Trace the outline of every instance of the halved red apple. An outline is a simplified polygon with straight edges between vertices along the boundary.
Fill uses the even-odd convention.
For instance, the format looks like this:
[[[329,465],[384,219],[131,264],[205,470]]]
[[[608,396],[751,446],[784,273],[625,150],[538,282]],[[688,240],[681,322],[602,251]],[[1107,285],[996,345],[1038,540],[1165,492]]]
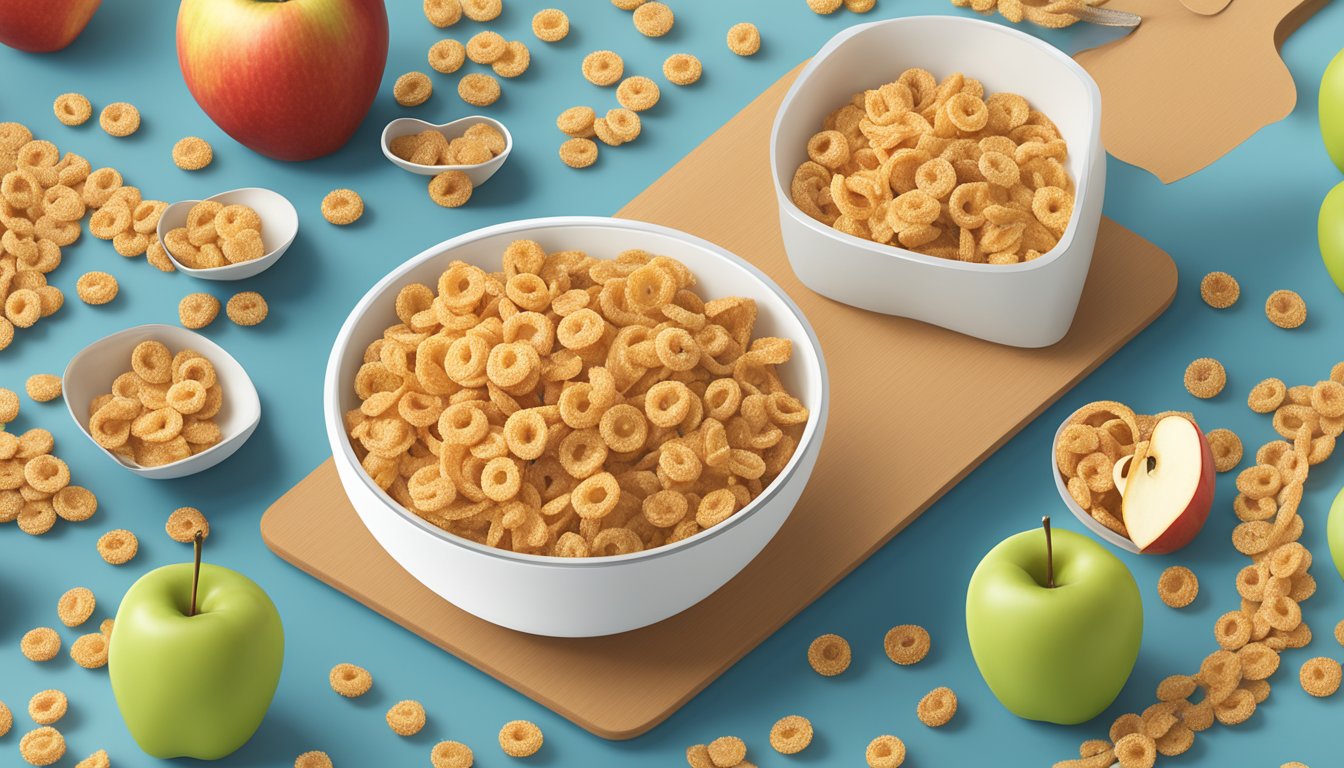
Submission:
[[[1204,525],[1213,501],[1215,485],[1215,472],[1212,453],[1205,436],[1193,422],[1183,416],[1168,416],[1159,421],[1152,432],[1146,457],[1138,465],[1130,461],[1117,465],[1116,484],[1122,495],[1122,518],[1131,538],[1144,554],[1163,554],[1173,552],[1192,541]]]

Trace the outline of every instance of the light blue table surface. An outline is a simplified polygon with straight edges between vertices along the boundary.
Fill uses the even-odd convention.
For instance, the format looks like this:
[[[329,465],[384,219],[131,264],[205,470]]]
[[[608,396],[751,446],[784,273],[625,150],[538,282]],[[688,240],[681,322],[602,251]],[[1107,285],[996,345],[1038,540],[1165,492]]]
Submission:
[[[118,767],[164,765],[139,752],[116,711],[105,671],[81,670],[64,654],[47,665],[23,660],[17,640],[30,627],[56,624],[55,600],[68,587],[88,584],[100,598],[93,628],[140,573],[190,555],[163,534],[163,520],[173,507],[197,504],[212,520],[208,559],[244,571],[271,593],[285,620],[288,648],[278,695],[258,735],[225,766],[284,766],[309,748],[328,751],[338,766],[425,766],[433,743],[457,738],[475,749],[479,766],[510,765],[495,743],[500,724],[520,717],[544,728],[546,745],[531,763],[552,766],[684,765],[684,747],[725,734],[741,735],[759,765],[862,765],[864,747],[876,734],[895,733],[909,745],[909,767],[971,765],[1040,766],[1074,756],[1081,739],[1104,735],[1113,716],[1151,703],[1154,685],[1167,674],[1192,671],[1213,647],[1212,620],[1238,604],[1231,581],[1246,560],[1231,549],[1233,475],[1220,476],[1214,513],[1198,542],[1173,558],[1123,556],[1141,586],[1146,612],[1142,653],[1121,699],[1095,723],[1069,728],[1019,721],[1000,707],[978,676],[965,640],[962,596],[971,570],[993,544],[1051,514],[1062,528],[1082,528],[1063,508],[1047,469],[1051,435],[1068,411],[1094,398],[1119,398],[1142,410],[1193,409],[1204,426],[1236,429],[1252,450],[1273,435],[1267,420],[1245,408],[1246,390],[1265,375],[1315,383],[1344,355],[1344,299],[1323,272],[1315,241],[1316,211],[1325,192],[1342,179],[1322,149],[1316,119],[1316,84],[1344,37],[1344,6],[1332,3],[1289,39],[1282,51],[1300,91],[1295,111],[1195,176],[1165,187],[1147,173],[1111,158],[1105,212],[1168,251],[1181,268],[1177,301],[1162,318],[1027,428],[875,556],[652,733],[622,744],[596,738],[289,566],[265,549],[257,528],[263,509],[327,456],[319,387],[329,346],[349,308],[379,276],[429,245],[480,226],[542,214],[611,214],[843,26],[883,16],[958,12],[942,0],[883,0],[872,14],[817,17],[799,0],[674,0],[678,23],[667,39],[649,40],[635,33],[628,15],[602,0],[554,0],[574,21],[570,38],[551,47],[532,38],[528,22],[541,3],[513,0],[494,28],[529,42],[533,65],[488,112],[507,122],[516,136],[514,155],[499,176],[461,210],[442,210],[427,199],[423,179],[395,169],[377,151],[377,134],[386,121],[402,113],[437,121],[467,114],[450,77],[432,73],[437,94],[420,109],[399,109],[389,93],[397,75],[425,67],[425,50],[444,33],[428,24],[414,0],[390,1],[392,45],[382,91],[355,140],[333,157],[294,166],[265,160],[227,138],[197,107],[182,83],[174,53],[174,6],[163,0],[107,0],[81,39],[63,53],[38,57],[0,48],[0,120],[21,120],[62,148],[117,167],[148,196],[172,201],[255,184],[278,189],[300,209],[301,235],[277,267],[244,285],[267,296],[272,314],[259,328],[238,328],[222,318],[205,331],[248,367],[261,393],[265,418],[244,451],[214,471],[180,481],[148,482],[115,467],[77,432],[60,403],[25,404],[17,428],[46,427],[57,436],[57,451],[103,502],[97,518],[31,539],[10,526],[0,529],[0,698],[16,711],[16,729],[0,741],[0,766],[18,766],[17,737],[32,725],[24,711],[33,692],[56,687],[70,694],[72,710],[59,725],[71,745],[63,767],[102,747]],[[1343,656],[1331,630],[1344,613],[1344,591],[1329,562],[1324,514],[1344,480],[1339,458],[1313,470],[1303,513],[1320,589],[1305,610],[1317,636],[1309,648],[1287,653],[1270,699],[1244,727],[1207,731],[1177,764],[1231,766],[1338,765],[1341,698],[1312,700],[1297,685],[1297,669],[1309,655]],[[71,354],[106,333],[141,323],[174,322],[179,297],[203,289],[225,298],[241,287],[164,274],[86,234],[51,277],[69,296],[65,308],[0,353],[0,385],[20,391],[29,373],[62,371]],[[689,50],[705,61],[706,77],[692,89],[667,86],[638,143],[603,153],[597,168],[575,173],[559,164],[554,115],[575,103],[614,106],[613,94],[580,79],[579,59],[598,47],[618,50],[631,73],[656,76],[666,55]],[[125,99],[142,109],[144,126],[130,139],[111,139],[92,122],[74,130],[56,123],[50,106],[57,93],[83,91],[98,106]],[[899,669],[882,656],[882,633],[898,623],[921,623],[933,634],[934,652],[919,666]],[[846,675],[826,680],[808,670],[804,648],[826,631],[849,637],[856,660]],[[1204,587],[1195,605],[1179,613],[1160,604],[1154,587],[1159,570],[1176,561],[1193,567]],[[1197,401],[1181,387],[1185,364],[1202,355],[1218,357],[1229,367],[1229,389],[1213,401]],[[768,748],[768,728],[790,712],[810,716],[818,736],[806,753],[784,758]],[[1269,325],[1261,310],[1265,296],[1278,287],[1300,291],[1311,309],[1307,324],[1291,333]],[[355,187],[369,205],[363,221],[345,229],[326,224],[317,208],[326,190]],[[962,704],[953,725],[933,731],[914,717],[917,698],[939,684],[955,688]],[[350,702],[329,691],[326,672],[340,660],[362,663],[377,679],[372,694]],[[1230,311],[1215,312],[1198,299],[1198,278],[1214,268],[1239,277],[1244,299]],[[108,567],[93,551],[97,536],[115,526],[139,533],[142,552],[128,567]],[[417,737],[400,739],[382,723],[386,707],[404,697],[424,702],[430,723]],[[123,292],[111,305],[91,308],[73,295],[77,276],[95,268],[116,274]],[[169,147],[183,135],[203,135],[216,149],[210,169],[190,175],[172,166]],[[761,54],[746,60],[728,53],[723,34],[742,19],[758,23],[765,41]],[[1077,28],[1047,37],[1070,51],[1111,33]],[[463,40],[480,26],[466,21],[446,33]],[[60,628],[67,647],[79,631]]]

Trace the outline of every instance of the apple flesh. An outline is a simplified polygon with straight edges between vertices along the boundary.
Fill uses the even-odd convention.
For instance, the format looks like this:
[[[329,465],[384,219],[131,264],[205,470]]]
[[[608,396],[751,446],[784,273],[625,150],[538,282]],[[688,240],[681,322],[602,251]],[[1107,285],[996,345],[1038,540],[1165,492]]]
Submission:
[[[381,82],[388,51],[388,23],[384,0],[183,0],[178,13],[177,44],[179,63],[190,92],[209,117],[229,135],[252,150],[272,158],[289,161],[307,160],[333,153],[350,139],[368,112]]]
[[[109,677],[118,706],[130,732],[143,751],[156,758],[189,757],[212,760],[231,754],[250,739],[264,718],[279,681],[284,647],[282,623],[274,604],[259,586],[234,570],[207,564],[201,566],[195,616],[189,616],[193,576],[192,563],[164,566],[144,575],[128,590],[119,607],[109,647]]]
[[[1318,241],[1323,261],[1328,272],[1338,289],[1344,293],[1344,183],[1340,183],[1328,193],[1321,207],[1318,220]]]
[[[1065,530],[1053,531],[1053,588],[1047,586],[1047,553],[1044,532],[1038,529],[1020,533],[1001,542],[985,556],[972,575],[967,592],[966,621],[971,650],[982,677],[1003,706],[1018,717],[1061,724],[1083,723],[1102,713],[1121,692],[1135,665],[1142,635],[1143,611],[1138,585],[1124,564],[1103,546],[1087,536]]]
[[[1182,548],[1195,538],[1207,520],[1214,496],[1215,474],[1212,452],[1204,435],[1193,422],[1181,416],[1167,416],[1156,424],[1150,439],[1147,457],[1142,467],[1129,463],[1126,476],[1117,478],[1122,495],[1122,517],[1130,537],[1144,554],[1166,554]]]
[[[53,52],[65,48],[79,36],[100,5],[101,0],[0,0],[0,43],[24,51],[38,53]]]
[[[1319,93],[1318,106],[1320,125],[1325,146],[1334,163],[1340,170],[1344,172],[1344,50],[1341,50],[1328,65],[1322,77]]]

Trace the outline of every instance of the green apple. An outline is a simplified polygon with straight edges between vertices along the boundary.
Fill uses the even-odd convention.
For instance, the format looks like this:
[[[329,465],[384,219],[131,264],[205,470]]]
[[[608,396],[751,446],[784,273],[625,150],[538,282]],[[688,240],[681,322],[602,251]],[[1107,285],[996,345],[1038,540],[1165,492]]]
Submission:
[[[208,564],[200,566],[198,594],[194,594],[192,563],[168,565],[149,572],[132,585],[120,603],[109,648],[109,676],[117,704],[132,736],[145,752],[157,758],[191,757],[216,760],[232,753],[249,740],[263,720],[275,692],[282,667],[284,643],[281,619],[272,601],[257,584],[233,570]]]
[[[1328,193],[1321,206],[1318,221],[1318,240],[1321,253],[1326,268],[1339,290],[1344,291],[1344,182]]]
[[[1327,520],[1327,537],[1332,559],[1338,572],[1344,579],[1344,489],[1343,488],[1333,501]]]
[[[1049,532],[1048,527],[1016,534],[994,547],[979,564],[969,582],[966,609],[967,631],[973,656],[983,678],[1002,705],[1018,717],[1061,724],[1082,723],[1100,714],[1115,700],[1133,670],[1140,646],[1143,623],[1142,601],[1135,580],[1119,559],[1090,537],[1068,531]]]
[[[1319,117],[1323,140],[1327,151],[1336,165],[1344,172],[1344,50],[1341,50],[1328,65],[1322,77],[1319,94]]]

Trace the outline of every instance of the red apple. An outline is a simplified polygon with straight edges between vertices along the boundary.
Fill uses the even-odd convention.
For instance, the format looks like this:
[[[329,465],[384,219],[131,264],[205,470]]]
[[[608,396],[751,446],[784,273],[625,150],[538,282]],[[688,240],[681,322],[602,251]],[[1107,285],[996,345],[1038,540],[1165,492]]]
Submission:
[[[389,41],[387,16],[383,0],[183,0],[179,10],[177,30],[178,58],[187,86],[200,106],[220,128],[250,149],[273,158],[292,161],[311,159],[333,153],[350,139],[367,113],[378,90],[386,62]]]
[[[1194,539],[1205,523],[1214,498],[1215,474],[1212,452],[1204,435],[1193,422],[1183,416],[1167,416],[1156,424],[1150,439],[1147,457],[1140,466],[1129,462],[1117,465],[1116,482],[1122,494],[1122,516],[1130,537],[1144,554],[1165,554],[1179,549]]]
[[[82,32],[100,4],[102,0],[0,0],[0,43],[21,50],[31,52],[51,52],[65,48]]]

